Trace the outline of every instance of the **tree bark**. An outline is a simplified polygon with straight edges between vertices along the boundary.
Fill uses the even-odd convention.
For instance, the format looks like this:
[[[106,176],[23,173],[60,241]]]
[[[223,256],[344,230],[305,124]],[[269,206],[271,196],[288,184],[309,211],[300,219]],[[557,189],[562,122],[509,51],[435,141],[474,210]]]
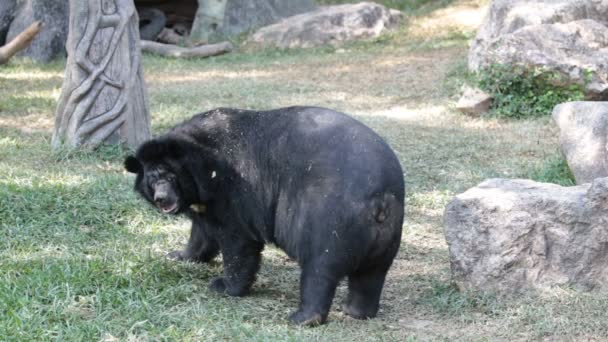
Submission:
[[[139,22],[133,0],[70,0],[70,13],[69,34],[66,48],[68,55],[65,77],[56,113],[55,128],[51,145],[56,148],[65,145],[72,148],[83,146],[94,148],[102,144],[124,144],[133,148],[150,138],[150,124],[147,97],[140,60],[139,35]]]
[[[27,47],[42,28],[42,22],[37,21],[32,24],[25,30],[18,35],[12,40],[8,43],[0,48],[0,65],[8,62],[12,56],[13,56],[18,52]]]
[[[199,58],[213,56],[232,51],[233,45],[229,42],[224,42],[216,44],[211,44],[188,48],[168,44],[164,44],[151,41],[141,40],[141,46],[142,50],[148,52],[168,57],[195,58]]]

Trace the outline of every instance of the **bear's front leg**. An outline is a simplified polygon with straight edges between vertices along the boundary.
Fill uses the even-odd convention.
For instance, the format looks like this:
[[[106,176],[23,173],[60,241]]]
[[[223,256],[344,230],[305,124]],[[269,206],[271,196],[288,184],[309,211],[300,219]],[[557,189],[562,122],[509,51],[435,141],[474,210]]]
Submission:
[[[240,239],[233,236],[220,240],[220,245],[223,259],[224,273],[224,277],[214,278],[209,285],[210,290],[215,292],[232,296],[243,296],[248,293],[254,281],[260,266],[261,254],[264,244],[256,241]]]
[[[177,260],[185,260],[197,262],[209,262],[219,254],[219,244],[215,236],[215,229],[198,214],[195,214],[191,216],[192,218],[192,225],[190,237],[187,246],[184,250],[178,250],[168,253],[168,257]]]

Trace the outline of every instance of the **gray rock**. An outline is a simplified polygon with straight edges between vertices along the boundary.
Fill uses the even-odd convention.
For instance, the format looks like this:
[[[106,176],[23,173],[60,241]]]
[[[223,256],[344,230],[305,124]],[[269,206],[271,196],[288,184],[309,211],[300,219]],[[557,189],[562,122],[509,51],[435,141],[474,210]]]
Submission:
[[[356,4],[350,4],[322,7],[314,11],[286,18],[275,24],[260,29],[251,36],[248,42],[256,44],[276,46],[282,48],[311,47],[329,44],[334,44],[355,39],[376,37],[388,29],[396,27],[403,17],[401,12],[394,10],[390,10],[381,5],[369,2],[363,2]]]
[[[567,187],[524,180],[491,179],[455,197],[447,206],[444,215],[445,235],[448,242],[452,276],[460,288],[488,292],[509,293],[520,292],[527,289],[540,289],[563,285],[588,290],[608,287],[608,178],[600,178],[589,184]]]
[[[553,111],[553,118],[560,130],[560,143],[561,149],[578,184],[588,183],[599,177],[608,177],[608,102],[570,102],[556,106]]]
[[[30,57],[35,60],[41,62],[47,62],[56,57],[65,55],[65,44],[68,32],[69,14],[69,0],[19,0],[15,12],[15,16],[8,31],[7,40],[10,40],[27,28],[33,22],[39,20],[43,21],[43,28],[28,47],[19,54]]]
[[[468,115],[478,117],[488,112],[493,100],[491,96],[480,89],[468,87],[463,87],[463,93],[456,105],[456,108],[460,111]]]
[[[472,44],[469,55],[469,68],[474,71],[491,64],[518,64],[528,67],[543,67],[566,76],[564,84],[576,83],[585,84],[586,94],[589,99],[608,99],[608,4],[608,0],[556,0],[552,1],[534,0],[494,0]]]
[[[284,18],[298,14],[314,10],[316,6],[313,0],[230,0],[226,5],[224,22],[220,34],[229,35],[234,35],[238,34],[274,23]]]
[[[14,17],[14,12],[16,5],[16,0],[2,0],[0,3],[0,47],[6,43],[6,36],[8,32],[11,23]]]

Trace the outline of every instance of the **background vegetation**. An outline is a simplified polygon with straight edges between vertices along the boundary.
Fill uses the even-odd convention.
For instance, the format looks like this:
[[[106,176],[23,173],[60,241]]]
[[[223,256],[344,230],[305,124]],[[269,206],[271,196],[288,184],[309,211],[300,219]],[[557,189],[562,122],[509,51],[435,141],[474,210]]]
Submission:
[[[522,67],[515,67],[508,65],[493,65],[483,69],[476,75],[472,76],[480,88],[484,90],[494,98],[490,115],[505,118],[519,119],[542,116],[550,114],[555,106],[560,103],[572,101],[579,101],[584,99],[584,91],[583,86],[578,84],[566,85],[561,80],[563,76],[540,68],[533,70],[527,70]]]

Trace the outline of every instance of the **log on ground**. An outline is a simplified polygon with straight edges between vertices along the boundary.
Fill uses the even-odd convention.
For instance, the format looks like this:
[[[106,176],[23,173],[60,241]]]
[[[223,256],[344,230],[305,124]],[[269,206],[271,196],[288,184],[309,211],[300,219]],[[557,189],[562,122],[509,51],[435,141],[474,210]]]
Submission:
[[[152,41],[142,40],[140,45],[142,50],[143,51],[152,53],[167,57],[186,58],[197,58],[208,57],[222,54],[233,51],[233,45],[229,42],[224,42],[215,44],[211,44],[193,47],[182,47],[174,45],[158,43]]]
[[[36,21],[12,40],[8,43],[0,48],[0,65],[8,62],[10,58],[20,51],[26,48],[40,31],[42,27],[42,21]]]

